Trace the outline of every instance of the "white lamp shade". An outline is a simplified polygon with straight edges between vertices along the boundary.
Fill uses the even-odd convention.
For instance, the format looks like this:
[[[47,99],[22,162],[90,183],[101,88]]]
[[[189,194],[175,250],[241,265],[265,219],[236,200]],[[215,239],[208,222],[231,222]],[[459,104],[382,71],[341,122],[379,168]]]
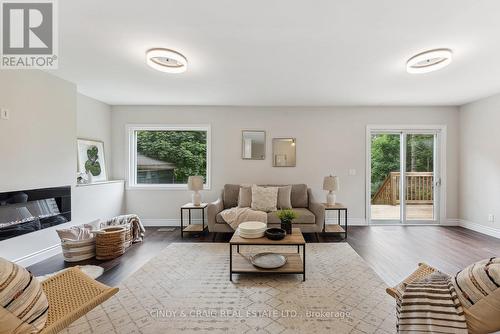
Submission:
[[[202,176],[189,176],[188,181],[188,189],[194,191],[198,191],[203,190],[203,185],[204,181]]]
[[[331,176],[331,175],[325,177],[323,183],[323,190],[332,191],[338,191],[339,189],[339,180],[338,176]]]

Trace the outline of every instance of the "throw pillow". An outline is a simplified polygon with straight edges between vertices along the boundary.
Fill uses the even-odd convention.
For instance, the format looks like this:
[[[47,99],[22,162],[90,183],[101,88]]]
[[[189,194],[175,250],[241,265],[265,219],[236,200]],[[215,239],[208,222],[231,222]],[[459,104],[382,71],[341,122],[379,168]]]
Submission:
[[[224,187],[223,196],[223,200],[224,208],[229,208],[236,207],[238,203],[238,197],[240,185],[238,184],[225,184]]]
[[[251,186],[241,186],[239,192],[238,203],[238,207],[242,208],[249,207],[251,206],[252,198],[252,191]]]
[[[0,257],[0,305],[2,306],[1,319],[8,321],[4,324],[2,320],[2,327],[16,329],[16,330],[30,328],[30,331],[37,332],[43,329],[47,320],[48,314],[48,301],[41,284],[31,273],[24,268]]]
[[[279,209],[292,209],[291,200],[291,193],[292,187],[290,184],[289,186],[285,186],[281,187],[278,188],[278,196],[277,205]]]
[[[275,211],[277,210],[277,206],[278,188],[276,187],[261,187],[253,185],[251,189],[252,193],[252,197],[251,208],[254,210],[262,211],[266,212]]]
[[[309,204],[308,195],[308,189],[306,184],[294,184],[292,186],[291,201],[292,207],[297,208],[307,208]]]

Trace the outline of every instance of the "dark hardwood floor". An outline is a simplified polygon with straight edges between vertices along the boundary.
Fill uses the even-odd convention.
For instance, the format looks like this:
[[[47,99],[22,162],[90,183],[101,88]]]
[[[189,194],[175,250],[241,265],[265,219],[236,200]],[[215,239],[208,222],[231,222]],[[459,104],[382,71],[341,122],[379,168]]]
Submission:
[[[477,232],[460,227],[418,226],[374,226],[370,227],[352,227],[348,242],[356,251],[377,273],[385,282],[392,286],[398,283],[414,270],[419,262],[425,262],[446,273],[453,274],[470,264],[482,259],[500,255],[500,240]]]
[[[500,240],[492,237],[459,227],[417,226],[376,226],[368,227],[354,226],[349,228],[349,235],[347,241],[355,250],[377,273],[389,285],[393,285],[400,281],[415,269],[418,262],[425,262],[447,273],[454,273],[469,264],[478,260],[494,256],[500,256]],[[108,261],[88,260],[77,264],[95,264],[103,267],[105,272],[98,280],[109,285],[116,285],[129,276],[171,243],[176,242],[212,242],[212,235],[186,236],[182,240],[178,227],[172,231],[158,231],[158,228],[148,227],[146,231],[146,236],[144,242],[133,245],[122,257]],[[36,275],[41,275],[57,271],[74,264],[64,263],[62,253],[46,260],[31,266],[27,268]],[[333,235],[320,235],[319,242],[343,242],[341,237]],[[215,242],[228,242],[231,234],[218,234]],[[306,242],[318,242],[313,234],[305,234]]]

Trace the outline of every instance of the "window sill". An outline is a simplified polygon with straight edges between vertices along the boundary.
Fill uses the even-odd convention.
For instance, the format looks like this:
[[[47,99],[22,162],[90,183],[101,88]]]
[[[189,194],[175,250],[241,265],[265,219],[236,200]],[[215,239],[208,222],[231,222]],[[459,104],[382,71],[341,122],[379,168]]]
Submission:
[[[126,188],[126,190],[134,191],[136,190],[141,191],[145,190],[149,190],[156,191],[154,190],[169,191],[192,191],[187,188],[187,185],[174,186],[156,185],[136,185],[130,186],[129,184]],[[204,186],[203,191],[211,190],[211,186]]]
[[[108,181],[103,181],[90,183],[80,184],[76,184],[76,187],[83,187],[99,185],[109,184],[118,183],[123,183],[126,181],[122,180],[110,180]]]

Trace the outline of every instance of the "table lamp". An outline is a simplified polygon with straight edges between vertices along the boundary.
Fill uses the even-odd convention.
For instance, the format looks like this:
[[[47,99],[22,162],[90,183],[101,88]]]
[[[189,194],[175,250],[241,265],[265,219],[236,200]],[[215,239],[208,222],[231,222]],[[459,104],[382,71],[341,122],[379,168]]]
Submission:
[[[338,176],[334,176],[330,175],[325,177],[323,183],[323,190],[327,190],[328,192],[327,196],[326,197],[326,201],[327,205],[335,205],[336,201],[336,196],[335,191],[339,191],[339,180]]]
[[[203,189],[203,185],[204,181],[202,176],[189,176],[188,181],[188,189],[194,192],[192,196],[192,201],[193,205],[198,206],[200,206],[201,202],[201,195],[199,191]]]

